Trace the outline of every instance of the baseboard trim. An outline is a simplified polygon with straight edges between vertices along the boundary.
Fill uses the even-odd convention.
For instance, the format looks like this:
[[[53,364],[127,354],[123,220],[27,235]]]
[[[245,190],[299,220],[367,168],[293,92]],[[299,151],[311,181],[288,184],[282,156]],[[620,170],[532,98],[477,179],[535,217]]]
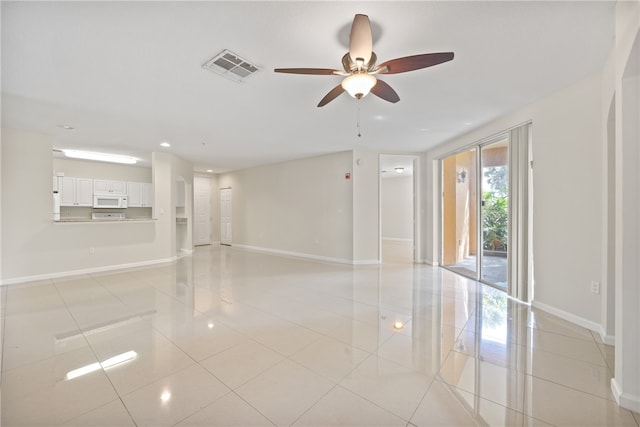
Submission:
[[[353,265],[364,265],[379,264],[379,260],[354,260],[339,258],[329,257],[317,255],[298,252],[281,250],[234,243],[232,247],[258,252],[290,257],[315,260],[320,261]]]
[[[597,323],[573,314],[549,305],[534,300],[530,303],[532,307],[544,311],[561,318],[565,320],[583,327],[597,333],[601,334],[601,325]]]
[[[353,260],[352,264],[355,265],[379,265],[382,263],[378,260],[370,259],[372,260]]]
[[[400,238],[386,237],[382,237],[382,241],[387,241],[400,242],[409,243],[413,242],[414,239],[412,238]]]
[[[127,269],[154,265],[172,262],[176,260],[177,256],[167,258],[131,263],[114,265],[67,271],[29,276],[25,276],[3,280],[0,282],[0,286],[10,285],[36,281],[76,276],[80,275],[104,272]]]
[[[615,400],[618,405],[619,406],[637,413],[640,413],[640,396],[635,396],[623,393],[620,389],[619,385],[615,378],[611,378],[611,390]]]
[[[439,266],[439,262],[431,260],[425,259],[420,261],[428,265],[436,267]]]
[[[615,344],[615,336],[613,335],[607,335],[603,327],[601,326],[600,325],[598,332],[600,336],[603,343],[612,346],[616,345]]]

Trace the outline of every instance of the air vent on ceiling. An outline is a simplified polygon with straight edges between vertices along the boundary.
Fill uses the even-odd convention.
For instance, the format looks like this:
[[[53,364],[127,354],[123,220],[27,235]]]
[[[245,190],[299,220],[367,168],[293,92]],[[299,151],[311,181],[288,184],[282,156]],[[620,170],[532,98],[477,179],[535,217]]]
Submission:
[[[202,67],[213,72],[236,82],[240,82],[244,80],[259,71],[258,67],[232,52],[224,49],[223,51],[202,65]]]

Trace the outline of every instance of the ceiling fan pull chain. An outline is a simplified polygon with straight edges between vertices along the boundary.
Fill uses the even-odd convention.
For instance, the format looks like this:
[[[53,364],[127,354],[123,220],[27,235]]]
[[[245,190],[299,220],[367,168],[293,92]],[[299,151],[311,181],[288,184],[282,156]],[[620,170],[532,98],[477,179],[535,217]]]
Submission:
[[[358,105],[357,110],[357,121],[356,121],[358,133],[357,134],[358,138],[359,137],[363,136],[361,135],[360,118],[360,108]]]

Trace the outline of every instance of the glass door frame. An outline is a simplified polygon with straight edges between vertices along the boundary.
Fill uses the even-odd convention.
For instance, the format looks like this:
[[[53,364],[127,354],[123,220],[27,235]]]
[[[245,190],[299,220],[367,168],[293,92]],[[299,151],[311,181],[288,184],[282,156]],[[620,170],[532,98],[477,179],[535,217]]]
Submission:
[[[476,175],[475,184],[476,198],[475,202],[476,216],[475,238],[476,246],[475,250],[476,256],[475,277],[456,270],[456,273],[485,284],[507,292],[511,295],[511,279],[510,269],[512,256],[511,253],[512,248],[509,241],[507,243],[507,283],[505,287],[499,285],[488,281],[482,278],[482,260],[484,255],[483,240],[482,179],[483,181],[482,164],[482,148],[503,140],[507,141],[508,154],[507,167],[510,162],[511,136],[509,131],[505,131],[483,140],[449,153],[439,158],[439,186],[442,201],[444,194],[444,169],[443,164],[445,159],[466,152],[475,151],[475,169]],[[440,203],[439,231],[440,240],[439,245],[440,249],[439,260],[439,264],[444,268],[454,272],[444,264],[444,240],[443,236],[445,208],[444,203]],[[511,229],[511,207],[509,202],[507,213],[507,229]],[[509,173],[508,178],[508,194],[511,195],[511,176]],[[511,233],[508,233],[508,240],[511,239]]]
[[[478,235],[477,239],[479,248],[477,250],[479,254],[477,264],[478,280],[483,283],[511,293],[511,283],[512,247],[511,243],[512,215],[511,198],[512,194],[511,161],[511,152],[512,148],[510,132],[505,132],[483,142],[477,145],[477,150],[478,164],[477,169],[479,177],[478,182],[478,224],[477,231]],[[507,241],[505,242],[507,246],[507,250],[506,282],[505,286],[483,279],[483,263],[485,256],[483,228],[484,220],[484,210],[483,199],[484,189],[482,184],[484,180],[484,170],[483,149],[489,146],[506,140],[507,155],[506,156],[507,178],[507,223],[506,227],[507,235]]]
[[[508,237],[507,241],[508,249],[507,295],[528,304],[534,299],[533,220],[533,162],[532,139],[532,121],[527,121],[482,139],[437,156],[439,202],[438,232],[438,264],[444,268],[445,250],[444,222],[445,206],[444,160],[454,155],[475,149],[477,153],[477,171],[481,165],[481,147],[491,144],[508,137]],[[460,273],[451,268],[449,270],[483,283],[493,286],[490,282],[481,279],[480,257],[477,257],[475,277]],[[476,197],[478,213],[477,224],[481,223],[481,197]],[[481,236],[477,235],[476,244],[481,241]],[[477,234],[482,230],[477,225]],[[480,191],[480,181],[476,191]],[[505,289],[497,286],[496,289]]]

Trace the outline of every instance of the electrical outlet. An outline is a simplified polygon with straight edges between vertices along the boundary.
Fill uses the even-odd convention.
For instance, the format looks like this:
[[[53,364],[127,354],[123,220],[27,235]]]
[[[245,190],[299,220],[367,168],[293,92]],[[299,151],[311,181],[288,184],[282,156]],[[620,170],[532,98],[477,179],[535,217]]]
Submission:
[[[596,294],[600,294],[600,283],[596,281],[591,281],[591,285],[590,290],[591,288],[591,293]]]

